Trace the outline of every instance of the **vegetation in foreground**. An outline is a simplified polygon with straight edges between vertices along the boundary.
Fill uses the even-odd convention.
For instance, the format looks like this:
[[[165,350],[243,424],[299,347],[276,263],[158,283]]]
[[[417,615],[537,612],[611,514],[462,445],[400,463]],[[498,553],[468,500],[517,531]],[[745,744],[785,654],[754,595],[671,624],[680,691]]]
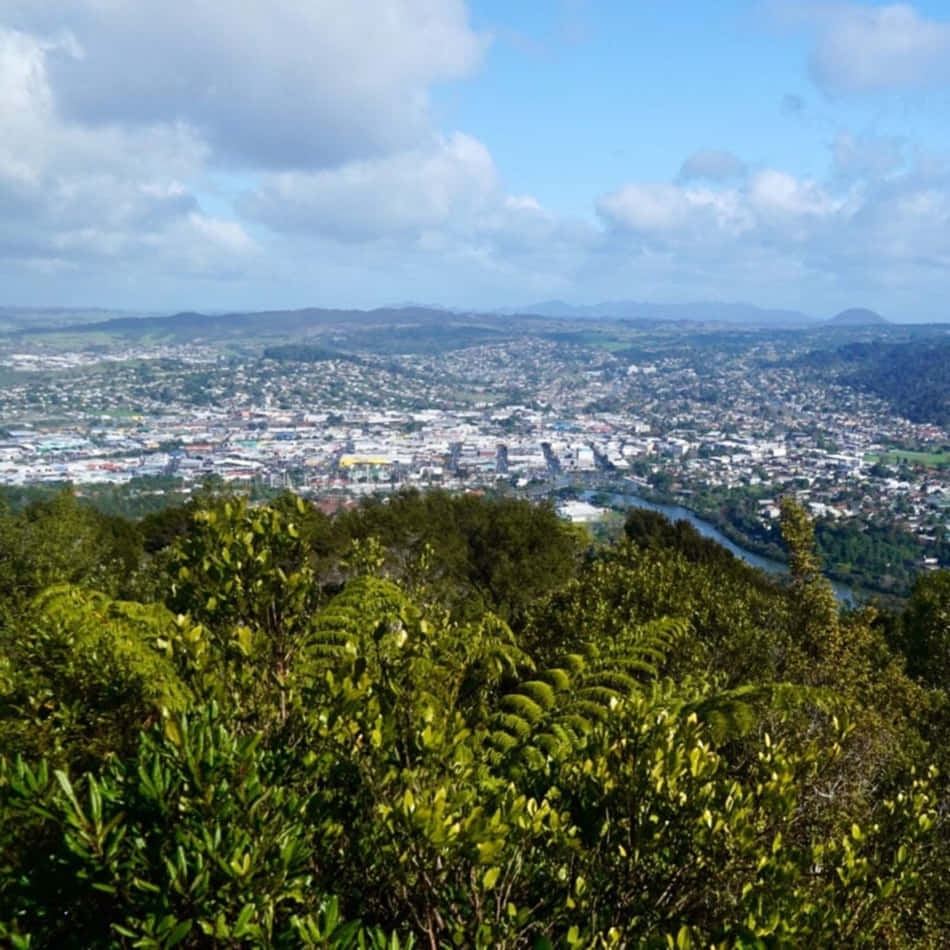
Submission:
[[[782,523],[793,572],[785,587],[747,567],[689,528],[641,511],[630,514],[622,541],[597,550],[544,506],[437,494],[401,496],[327,518],[290,495],[255,508],[242,498],[210,498],[133,522],[96,513],[67,494],[0,515],[0,936],[13,947],[801,947],[941,947],[950,942],[946,762],[950,574],[922,577],[902,613],[840,612],[813,552],[812,526],[799,508],[785,504]]]

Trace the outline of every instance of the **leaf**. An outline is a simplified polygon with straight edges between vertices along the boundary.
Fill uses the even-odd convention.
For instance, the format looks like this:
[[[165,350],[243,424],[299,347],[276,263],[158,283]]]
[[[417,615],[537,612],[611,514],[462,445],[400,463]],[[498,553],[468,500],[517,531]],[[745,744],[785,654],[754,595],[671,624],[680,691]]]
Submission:
[[[182,743],[182,735],[177,721],[171,717],[166,717],[163,724],[163,731],[166,738],[174,745],[180,747]]]
[[[54,775],[58,783],[67,797],[75,812],[80,818],[84,820],[84,815],[67,774],[63,770],[54,770]]]
[[[243,625],[236,628],[235,635],[238,647],[243,656],[250,657],[252,650],[252,641],[253,635],[251,629]]]
[[[242,909],[234,925],[233,932],[235,937],[240,938],[248,934],[248,925],[255,911],[255,905],[251,904],[246,904]]]
[[[165,943],[165,947],[170,948],[175,946],[182,941],[187,936],[191,929],[193,924],[192,920],[188,919],[181,922],[173,929],[166,939]]]
[[[689,928],[685,925],[683,925],[678,932],[676,939],[676,950],[692,950],[694,945]]]

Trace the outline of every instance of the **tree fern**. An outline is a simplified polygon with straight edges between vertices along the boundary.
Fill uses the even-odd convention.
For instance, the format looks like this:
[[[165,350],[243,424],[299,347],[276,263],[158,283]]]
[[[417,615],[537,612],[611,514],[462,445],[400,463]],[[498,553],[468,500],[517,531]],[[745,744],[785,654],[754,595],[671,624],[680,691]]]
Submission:
[[[499,683],[516,678],[520,670],[532,668],[530,658],[517,646],[513,633],[505,622],[489,612],[474,623],[458,625],[452,622],[445,611],[431,605],[424,610],[414,604],[396,584],[381,577],[363,576],[352,579],[340,594],[316,615],[304,650],[307,675],[315,682],[328,672],[338,677],[365,676],[397,697],[412,695],[419,701],[430,704],[442,714],[462,710],[473,723],[480,720]],[[542,681],[534,690],[539,697],[552,687]]]
[[[558,665],[522,683],[500,700],[498,714],[493,718],[490,742],[499,754],[514,764],[520,759],[534,768],[582,743],[596,723],[606,718],[616,704],[638,693],[658,675],[658,665],[687,627],[683,620],[667,619],[624,628],[621,635],[609,641],[579,641],[576,649],[563,655]]]
[[[584,745],[594,728],[615,714],[620,704],[635,696],[651,698],[657,707],[675,716],[694,716],[707,730],[714,743],[741,737],[761,724],[768,710],[780,711],[808,707],[830,711],[841,705],[829,691],[793,685],[768,683],[724,688],[719,677],[693,676],[677,683],[660,680],[658,672],[668,651],[688,629],[685,620],[667,618],[626,629],[623,635],[611,640],[583,644],[583,651],[564,655],[563,665],[538,673],[503,697],[491,724],[490,746],[513,768],[537,768]]]
[[[90,764],[111,753],[129,751],[138,728],[168,712],[186,708],[193,696],[179,676],[169,648],[177,620],[162,606],[115,601],[104,594],[62,584],[38,595],[32,603],[29,622],[24,625],[18,638],[0,645],[4,657],[0,661],[0,749],[9,754],[21,753],[28,755],[45,748],[56,763]]]
[[[713,739],[717,742],[740,737],[760,727],[769,712],[783,714],[808,708],[831,714],[844,711],[847,703],[842,697],[827,689],[784,683],[765,683],[761,684],[747,684],[731,689],[717,689],[707,684],[705,692],[696,699],[684,702],[680,708],[683,714],[695,714],[709,729]]]
[[[189,700],[188,692],[177,675],[168,655],[169,638],[175,627],[175,618],[163,605],[111,600],[106,594],[69,585],[59,585],[48,589],[35,598],[33,605],[39,626],[47,637],[57,641],[72,653],[77,662],[117,666],[140,683],[143,695],[157,706],[175,710],[183,709]]]

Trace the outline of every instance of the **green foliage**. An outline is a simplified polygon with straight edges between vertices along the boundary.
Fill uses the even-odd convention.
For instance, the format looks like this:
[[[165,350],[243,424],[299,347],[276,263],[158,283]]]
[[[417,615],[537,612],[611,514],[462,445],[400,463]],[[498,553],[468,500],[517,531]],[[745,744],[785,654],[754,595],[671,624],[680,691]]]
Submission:
[[[781,505],[781,526],[783,538],[789,550],[789,563],[792,581],[792,601],[800,631],[800,642],[812,658],[828,657],[841,649],[837,602],[833,590],[821,573],[821,564],[815,549],[814,527],[803,508],[790,499],[784,499]]]
[[[931,699],[904,673],[904,657],[891,653],[873,609],[841,611],[829,582],[821,574],[821,564],[815,551],[813,526],[799,505],[787,500],[782,503],[782,532],[790,551],[791,581],[788,593],[790,634],[784,666],[788,680],[831,690],[850,709],[855,728],[848,740],[838,779],[842,790],[839,798],[869,799],[877,787],[889,785],[897,774],[916,765],[922,756],[929,755],[920,727],[926,722]],[[814,724],[801,722],[803,729]]]
[[[215,507],[194,511],[190,531],[175,544],[169,564],[171,579],[168,606],[200,623],[208,634],[208,650],[196,654],[202,694],[213,694],[220,679],[214,676],[213,665],[222,662],[238,681],[239,689],[263,675],[264,681],[257,711],[263,716],[270,686],[276,694],[276,714],[285,722],[295,690],[293,661],[310,627],[311,615],[321,599],[308,551],[292,514],[277,506],[250,507],[245,499],[227,499]],[[306,507],[298,498],[296,514],[303,515]]]
[[[507,768],[544,769],[549,762],[583,749],[586,737],[595,726],[611,716],[614,709],[624,701],[640,694],[645,684],[657,678],[657,665],[685,631],[685,623],[664,620],[622,630],[619,635],[578,640],[559,659],[559,664],[522,683],[503,697],[494,724],[493,742],[503,753]]]
[[[632,508],[627,515],[623,531],[629,539],[640,547],[648,549],[675,549],[693,564],[718,564],[728,570],[743,570],[744,568],[731,553],[711,539],[703,537],[687,520],[673,522],[660,513],[640,508]],[[753,580],[753,572],[747,571],[747,580]]]
[[[873,393],[889,401],[900,414],[914,421],[946,426],[950,421],[950,345],[938,338],[897,343],[888,343],[881,341],[849,343],[830,353],[813,352],[804,358],[805,364],[833,370],[836,380]]]
[[[919,571],[922,559],[932,554],[940,557],[942,545],[932,549],[912,532],[896,524],[869,524],[860,519],[820,519],[815,526],[816,541],[832,576],[872,586],[877,590],[905,595]]]
[[[719,558],[700,557],[694,561],[675,544],[662,539],[645,542],[641,535],[637,541],[620,542],[584,567],[576,579],[544,601],[537,602],[528,619],[524,638],[546,663],[553,663],[560,650],[580,633],[593,642],[611,641],[628,628],[668,617],[679,618],[688,624],[689,635],[681,638],[676,651],[668,651],[659,661],[659,672],[676,677],[698,669],[722,672],[731,684],[780,677],[778,659],[785,647],[788,608],[780,589],[763,575],[758,575],[723,550]]]
[[[811,522],[792,504],[783,513],[794,573],[787,587],[759,576],[685,531],[642,519],[628,523],[628,539],[581,561],[579,541],[546,509],[435,494],[371,504],[330,522],[290,495],[256,508],[239,498],[208,499],[172,520],[146,571],[167,599],[163,605],[114,597],[142,567],[117,568],[113,588],[90,586],[112,560],[92,554],[76,578],[41,545],[23,573],[51,583],[9,613],[0,637],[0,943],[17,947],[307,947],[320,948],[717,947],[942,947],[950,940],[944,778],[926,766],[947,734],[939,714],[943,672],[925,667],[928,651],[942,649],[944,578],[927,579],[890,637],[910,657],[911,680],[871,612],[840,612],[815,556]],[[7,513],[4,537],[28,537],[18,515]]]
[[[78,501],[70,489],[64,489],[53,497],[31,503],[18,516],[0,507],[0,605],[17,611],[45,588],[53,584],[72,583],[93,587],[114,595],[123,593],[131,587],[142,556],[141,542],[135,527],[122,519],[103,515]]]
[[[950,689],[950,571],[938,571],[922,575],[913,588],[903,620],[899,636],[901,646],[908,661],[908,672],[935,687]]]
[[[134,760],[111,762],[98,776],[88,775],[78,781],[42,765],[34,771],[21,760],[6,764],[0,772],[0,815],[4,820],[4,854],[19,833],[10,824],[27,821],[48,840],[49,854],[37,873],[22,876],[18,867],[4,868],[3,905],[17,909],[8,931],[33,936],[39,945],[82,948],[95,945],[154,947],[390,946],[375,935],[359,934],[359,923],[341,923],[334,897],[313,892],[321,864],[306,817],[314,795],[305,782],[295,789],[286,785],[260,749],[260,737],[239,738],[230,733],[213,706],[173,720],[143,735]]]
[[[167,712],[185,709],[192,699],[166,652],[177,626],[175,619],[163,606],[115,601],[98,592],[63,585],[49,589],[33,601],[30,620],[21,628],[17,637],[0,641],[0,746],[10,754],[46,754],[59,763],[91,763],[111,752],[133,748],[139,729]]]
[[[476,617],[487,608],[517,626],[532,601],[557,588],[573,576],[585,542],[549,508],[513,499],[484,499],[471,495],[454,497],[442,492],[419,493],[407,492],[389,499],[384,503],[369,503],[341,517],[340,528],[356,539],[377,538],[388,551],[387,568],[394,576],[410,579],[423,560],[426,565],[420,580],[459,614]]]

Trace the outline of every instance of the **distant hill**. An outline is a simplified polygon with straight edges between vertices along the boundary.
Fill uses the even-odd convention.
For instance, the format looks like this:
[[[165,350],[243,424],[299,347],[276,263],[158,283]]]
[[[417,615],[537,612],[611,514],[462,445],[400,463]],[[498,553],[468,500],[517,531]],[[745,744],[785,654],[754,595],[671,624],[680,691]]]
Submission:
[[[828,325],[851,327],[882,326],[889,325],[889,321],[876,312],[866,308],[850,308],[840,312],[827,321]]]
[[[801,312],[792,310],[760,308],[749,304],[724,302],[700,302],[681,304],[670,304],[630,301],[616,301],[587,305],[573,305],[555,299],[525,306],[516,311],[509,307],[499,311],[509,313],[520,312],[565,319],[610,318],[652,322],[663,321],[734,324],[759,327],[803,327],[815,325],[815,319]]]
[[[60,330],[65,327],[96,322],[127,316],[145,316],[127,311],[111,310],[105,308],[37,307],[32,308],[26,307],[2,306],[0,310],[0,332],[14,332],[20,330],[34,330],[43,328]]]
[[[418,307],[404,307],[366,311],[310,308],[298,310],[208,314],[185,312],[165,316],[121,317],[80,324],[23,328],[21,334],[46,334],[67,332],[72,334],[103,333],[126,339],[177,342],[284,342],[290,339],[319,340],[326,350],[341,355],[348,349],[379,353],[436,353],[472,345],[501,342],[550,329],[552,321],[535,315],[518,315],[517,319],[497,314],[468,314]]]
[[[431,352],[562,330],[564,322],[629,321],[652,325],[663,323],[722,325],[749,328],[803,328],[817,325],[814,320],[797,311],[765,309],[746,304],[726,303],[660,304],[625,301],[577,307],[558,301],[549,301],[532,307],[484,312],[469,312],[417,305],[386,307],[371,310],[313,308],[251,312],[207,313],[187,311],[165,316],[113,315],[105,319],[20,328],[22,333],[104,333],[129,338],[184,342],[207,341],[221,342],[272,341],[318,337],[338,352],[344,336],[348,347],[377,352]]]
[[[438,322],[446,322],[446,311],[408,307],[371,310],[307,308],[303,309],[209,314],[188,311],[170,315],[141,317],[125,316],[65,327],[37,328],[31,332],[60,332],[64,329],[77,332],[125,332],[144,335],[169,335],[179,337],[207,337],[276,336],[322,329],[367,327]]]
[[[853,342],[832,350],[816,351],[802,358],[799,362],[820,371],[835,381],[886,399],[897,412],[914,422],[935,424],[944,427],[950,426],[950,343],[942,338],[895,343],[888,343],[883,341]]]
[[[103,332],[127,338],[178,341],[215,341],[268,340],[331,335],[337,332],[351,336],[363,330],[369,343],[376,328],[401,331],[409,342],[415,329],[425,328],[430,335],[454,329],[457,337],[477,336],[486,342],[492,337],[505,338],[537,332],[552,321],[632,321],[645,324],[668,323],[742,326],[748,328],[805,328],[820,325],[816,320],[798,311],[760,308],[749,304],[706,302],[675,304],[623,301],[576,306],[559,301],[546,301],[528,307],[500,309],[492,312],[474,312],[412,304],[384,307],[373,310],[308,308],[249,312],[205,313],[186,311],[168,315],[64,311],[54,319],[11,321],[0,330],[30,334]]]

